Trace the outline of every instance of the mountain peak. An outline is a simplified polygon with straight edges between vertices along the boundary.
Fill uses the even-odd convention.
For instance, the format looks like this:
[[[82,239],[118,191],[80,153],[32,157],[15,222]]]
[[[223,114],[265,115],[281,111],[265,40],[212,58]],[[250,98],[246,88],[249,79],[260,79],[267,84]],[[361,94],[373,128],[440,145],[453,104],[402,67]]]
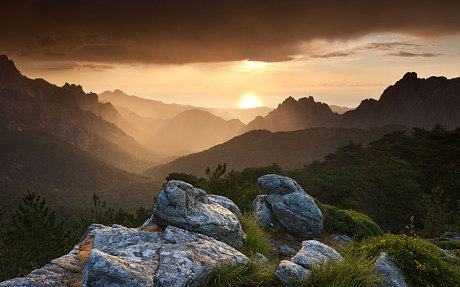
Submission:
[[[15,89],[20,84],[21,76],[22,76],[18,69],[16,67],[13,61],[9,59],[6,55],[0,55],[0,88]]]
[[[403,76],[402,80],[413,80],[418,78],[418,76],[416,72],[408,72]]]

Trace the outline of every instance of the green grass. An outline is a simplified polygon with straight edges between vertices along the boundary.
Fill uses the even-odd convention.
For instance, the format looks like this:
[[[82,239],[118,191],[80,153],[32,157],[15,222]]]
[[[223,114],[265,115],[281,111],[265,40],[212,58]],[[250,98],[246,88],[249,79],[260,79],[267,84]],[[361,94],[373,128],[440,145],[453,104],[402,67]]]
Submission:
[[[261,265],[256,262],[252,262],[249,266],[238,266],[230,264],[225,264],[218,267],[213,270],[211,276],[211,284],[208,286],[215,287],[258,287],[256,286],[265,287],[270,287],[281,286],[275,275],[277,265],[273,263],[265,265]]]
[[[323,215],[323,224],[325,232],[333,234],[342,234],[347,235],[358,240],[379,235],[383,235],[383,232],[378,225],[367,216],[361,213],[351,210],[342,210],[330,205],[323,204],[316,200],[315,202],[320,209]]]
[[[439,248],[427,240],[401,235],[394,235],[388,234],[386,235],[368,239],[356,244],[350,249],[369,258],[376,258],[382,252],[388,253],[391,259],[400,267],[404,274],[407,282],[412,286],[436,286],[440,287],[447,286],[456,286],[460,280],[460,260],[447,257],[439,250]]]
[[[449,238],[443,238],[439,239],[435,239],[431,240],[432,243],[441,248],[446,250],[450,250],[452,252],[458,257],[460,257],[460,241]]]
[[[352,252],[348,252],[344,257],[343,262],[338,262],[331,260],[328,262],[312,269],[310,276],[307,280],[298,282],[296,286],[327,287],[371,287],[376,286],[379,282],[379,276],[374,272],[375,264],[375,260],[367,258],[363,255]]]
[[[239,250],[244,254],[250,257],[256,253],[260,253],[269,258],[274,257],[274,248],[269,240],[269,235],[257,224],[252,212],[246,212],[243,218],[240,219],[243,230],[246,235],[246,242],[244,246]]]

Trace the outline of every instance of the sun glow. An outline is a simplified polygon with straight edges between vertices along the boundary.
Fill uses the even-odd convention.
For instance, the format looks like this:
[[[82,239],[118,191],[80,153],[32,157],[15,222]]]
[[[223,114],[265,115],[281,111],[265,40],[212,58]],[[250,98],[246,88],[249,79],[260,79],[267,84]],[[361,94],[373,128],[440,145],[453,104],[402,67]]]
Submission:
[[[252,92],[249,92],[242,95],[239,102],[239,108],[244,109],[259,107],[261,106],[261,102],[259,98],[256,94]]]
[[[262,71],[267,69],[269,65],[269,63],[261,61],[249,61],[247,60],[243,62],[244,63],[240,66],[239,70],[249,72]]]

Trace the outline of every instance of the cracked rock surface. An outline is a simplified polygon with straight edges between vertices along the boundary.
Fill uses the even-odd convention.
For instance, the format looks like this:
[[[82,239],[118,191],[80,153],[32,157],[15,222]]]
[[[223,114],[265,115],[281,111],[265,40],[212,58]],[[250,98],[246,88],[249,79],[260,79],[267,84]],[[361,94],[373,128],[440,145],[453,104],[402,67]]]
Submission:
[[[96,233],[92,250],[87,263],[84,276],[83,286],[206,286],[209,282],[211,273],[213,268],[225,263],[230,263],[238,265],[246,265],[251,262],[247,257],[230,246],[213,238],[200,234],[188,231],[169,225],[164,232],[150,232],[137,229],[120,227],[103,229]]]
[[[182,181],[174,180],[170,180],[163,188],[158,196],[156,206],[150,221],[165,227],[171,225],[195,232],[210,236],[216,239],[224,242],[236,248],[243,247],[245,240],[245,235],[237,216],[231,211],[223,206],[223,200],[215,197],[210,199],[204,190],[196,188],[189,184]],[[221,203],[215,203],[218,199]],[[229,199],[226,203],[230,204]]]

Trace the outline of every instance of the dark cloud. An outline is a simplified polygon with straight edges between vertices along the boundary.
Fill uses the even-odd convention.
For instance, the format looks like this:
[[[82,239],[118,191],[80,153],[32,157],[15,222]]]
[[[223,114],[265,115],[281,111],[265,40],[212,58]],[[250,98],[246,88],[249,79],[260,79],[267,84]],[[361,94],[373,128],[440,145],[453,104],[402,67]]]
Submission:
[[[348,56],[352,54],[351,52],[347,52],[337,51],[338,52],[334,52],[323,54],[317,55],[313,55],[310,57],[317,58],[325,58],[340,57],[344,57]]]
[[[226,61],[244,59],[270,61],[283,61],[298,53],[299,44],[317,39],[334,40],[345,40],[376,32],[394,32],[425,37],[437,36],[460,32],[460,1],[403,1],[395,0],[379,1],[357,0],[341,1],[269,0],[192,0],[130,1],[114,0],[110,1],[100,0],[63,1],[53,0],[26,0],[2,2],[0,22],[0,52],[9,54],[12,58],[19,56],[42,61],[81,61],[105,63],[178,63]],[[375,48],[387,49],[378,44]]]
[[[407,47],[417,48],[421,46],[420,44],[411,43],[405,42],[379,42],[375,43],[369,43],[365,48],[369,50],[391,50],[396,48]]]
[[[389,56],[407,57],[435,57],[443,55],[443,54],[425,53],[414,53],[403,51],[398,51],[400,52],[390,53],[385,54]]]

